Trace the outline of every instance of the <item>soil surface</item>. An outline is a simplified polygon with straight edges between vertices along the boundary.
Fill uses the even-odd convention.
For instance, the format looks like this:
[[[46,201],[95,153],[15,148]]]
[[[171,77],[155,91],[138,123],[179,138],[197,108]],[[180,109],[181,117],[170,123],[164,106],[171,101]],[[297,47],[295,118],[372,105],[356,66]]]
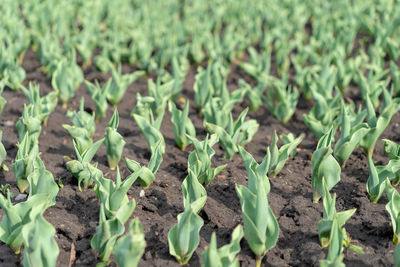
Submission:
[[[248,115],[260,122],[260,127],[252,142],[245,147],[259,162],[263,158],[275,129],[279,134],[291,132],[296,135],[305,134],[304,139],[296,156],[288,161],[280,174],[271,180],[271,191],[269,195],[269,202],[279,222],[280,234],[277,246],[269,251],[263,261],[264,266],[319,266],[319,260],[326,258],[327,249],[322,249],[319,243],[316,225],[322,216],[322,203],[313,204],[311,185],[311,156],[318,141],[304,124],[301,115],[309,111],[314,103],[301,98],[295,114],[289,123],[285,125],[275,119],[264,104],[259,110]],[[56,240],[60,250],[57,266],[91,266],[97,263],[96,255],[89,245],[98,223],[99,202],[91,187],[85,193],[78,190],[77,181],[66,169],[64,156],[74,157],[73,141],[61,124],[71,124],[64,109],[59,104],[55,111],[50,115],[47,126],[43,126],[39,142],[41,157],[48,170],[52,172],[56,180],[61,179],[64,186],[58,193],[56,205],[45,211],[45,218],[56,227]],[[128,193],[137,203],[133,216],[138,217],[143,224],[147,246],[139,266],[179,266],[174,258],[169,255],[167,233],[176,222],[177,215],[183,211],[181,184],[187,174],[187,158],[193,147],[188,146],[187,151],[180,151],[175,145],[169,113],[166,112],[161,129],[166,141],[166,154],[153,184],[146,190],[144,196],[140,197],[141,188],[136,182]],[[369,202],[365,187],[369,173],[366,158],[359,147],[349,159],[341,175],[341,182],[331,191],[337,193],[337,210],[358,209],[352,218],[346,223],[345,228],[355,243],[364,249],[365,254],[361,255],[345,250],[345,263],[349,266],[392,266],[394,245],[392,241],[392,229],[390,217],[384,208],[387,200],[384,195],[377,205]],[[203,210],[200,214],[204,221],[204,225],[200,232],[201,240],[198,248],[189,262],[189,266],[201,266],[201,252],[208,246],[212,232],[216,232],[218,247],[228,243],[234,228],[242,222],[240,203],[235,191],[235,184],[247,185],[246,174],[241,158],[238,154],[230,161],[224,159],[221,147],[215,145],[214,166],[228,163],[227,167],[206,187],[208,198]],[[118,107],[120,118],[119,131],[126,142],[123,156],[147,165],[150,153],[144,138],[130,114],[135,105],[135,97],[137,92],[147,95],[147,80],[151,75],[140,79],[130,86]],[[7,151],[7,158],[5,162],[10,169],[17,152],[17,136],[15,124],[22,113],[26,100],[22,92],[14,92],[7,89],[2,93],[8,102],[0,119],[0,128],[3,132],[3,142]],[[23,65],[27,73],[26,84],[35,79],[40,85],[42,95],[51,91],[51,81],[39,70],[40,64],[33,52],[29,50],[24,59]],[[196,67],[192,66],[183,87],[182,96],[192,101],[190,116],[196,127],[198,138],[202,141],[206,133],[194,107],[193,86]],[[0,244],[0,266],[21,266],[23,256],[14,254],[5,244]],[[400,115],[396,114],[381,137],[400,142]],[[73,99],[69,101],[68,108],[77,109],[81,97],[85,97],[87,110],[93,110],[94,106],[85,86],[81,85]],[[238,256],[242,266],[255,266],[254,256],[244,238],[241,243],[241,251]],[[94,159],[107,178],[114,178],[116,173],[108,169],[104,147],[102,145]],[[228,89],[235,89],[240,78],[252,81],[234,64],[228,79]],[[102,84],[110,77],[89,66],[85,71],[85,79],[92,81],[97,78]],[[102,138],[108,121],[113,111],[110,105],[107,118],[97,123],[94,141]],[[17,195],[14,173],[10,172],[0,172],[0,184],[10,183],[13,191]],[[379,165],[387,162],[382,145],[379,141],[374,153],[374,159]],[[247,100],[235,106],[234,118],[249,104]],[[354,87],[348,96],[355,100],[360,99],[360,92]],[[121,159],[120,165],[122,177],[126,177],[129,173]],[[123,65],[123,72],[133,72],[135,68]]]

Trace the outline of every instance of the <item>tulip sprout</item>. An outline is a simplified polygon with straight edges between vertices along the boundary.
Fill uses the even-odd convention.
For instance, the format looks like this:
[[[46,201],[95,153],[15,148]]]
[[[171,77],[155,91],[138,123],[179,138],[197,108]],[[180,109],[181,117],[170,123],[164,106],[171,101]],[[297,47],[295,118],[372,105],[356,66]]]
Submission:
[[[236,184],[236,190],[237,194],[240,199],[241,207],[243,215],[244,230],[247,241],[251,249],[256,256],[256,265],[257,267],[261,266],[261,262],[267,251],[275,246],[279,235],[279,226],[275,216],[268,202],[268,195],[270,191],[270,184],[267,175],[271,157],[269,149],[267,147],[267,152],[261,164],[259,164],[254,160],[252,156],[241,147],[239,147],[239,151],[242,157],[248,176],[248,187]]]
[[[122,153],[124,147],[126,143],[121,135],[117,131],[119,123],[119,117],[117,109],[115,109],[114,113],[107,126],[105,134],[105,138],[106,154],[109,166],[111,170],[114,170],[117,166],[121,158]]]
[[[332,128],[318,141],[317,147],[312,156],[311,162],[312,166],[312,182],[313,200],[316,204],[324,193],[323,182],[324,177],[329,192],[340,180],[341,169],[338,163],[332,154],[333,151],[331,147],[334,132]]]

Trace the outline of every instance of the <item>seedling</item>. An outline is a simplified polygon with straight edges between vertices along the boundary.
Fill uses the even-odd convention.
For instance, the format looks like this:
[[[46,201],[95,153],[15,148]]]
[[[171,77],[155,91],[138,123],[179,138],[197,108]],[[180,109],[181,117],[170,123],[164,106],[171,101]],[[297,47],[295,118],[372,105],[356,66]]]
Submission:
[[[121,73],[121,64],[120,66],[119,64],[117,69],[112,65],[110,65],[110,69],[112,77],[112,81],[107,91],[107,98],[110,103],[114,106],[116,106],[120,101],[123,97],[129,85],[145,74],[145,72],[143,71],[136,71],[132,73],[123,75]]]
[[[123,236],[118,239],[115,245],[113,254],[115,259],[120,267],[136,267],[138,264],[141,258],[144,253],[146,245],[145,236],[143,229],[143,227],[138,218],[134,218],[136,219],[131,220],[128,234]]]
[[[87,131],[87,137],[91,138],[95,132],[96,125],[95,124],[95,113],[91,114],[85,111],[84,104],[84,98],[82,97],[80,101],[80,104],[78,112],[77,112],[70,110],[68,111],[66,116],[69,118],[74,126],[86,129]]]
[[[88,89],[89,92],[95,105],[96,112],[95,112],[97,121],[98,120],[100,120],[106,117],[106,112],[108,108],[107,97],[108,93],[111,83],[111,79],[109,79],[104,85],[103,87],[100,86],[98,81],[96,80],[95,79],[95,84],[85,81],[85,84]]]
[[[226,130],[223,128],[217,125],[205,122],[204,127],[212,134],[216,134],[219,138],[221,144],[224,148],[225,152],[225,156],[230,160],[238,150],[238,146],[244,146],[251,141],[254,135],[258,131],[259,125],[256,120],[251,120],[245,121],[245,119],[248,109],[245,109],[239,116],[236,122],[233,122],[232,114],[230,114],[228,125]]]
[[[105,136],[106,155],[110,169],[113,170],[117,167],[122,155],[123,149],[126,143],[121,135],[117,131],[119,123],[119,116],[116,108],[112,117],[107,125]]]
[[[66,108],[68,100],[74,96],[76,90],[84,79],[83,78],[83,74],[81,69],[76,63],[76,55],[74,51],[70,58],[62,58],[57,65],[56,69],[52,76],[52,85],[54,89],[58,92],[58,95],[63,105],[63,108]]]
[[[207,135],[204,141],[199,141],[195,138],[188,137],[191,141],[194,146],[194,150],[189,154],[188,163],[188,169],[193,171],[199,182],[207,186],[214,178],[215,176],[227,166],[227,164],[219,166],[215,168],[211,168],[211,160],[215,153],[212,147],[218,142],[218,137],[216,134],[210,135],[212,136]]]
[[[267,147],[267,152],[261,164],[259,164],[254,160],[252,156],[241,147],[238,148],[247,171],[248,179],[248,187],[236,184],[236,191],[240,200],[243,217],[244,228],[246,239],[251,249],[256,256],[256,265],[257,267],[261,266],[262,259],[269,250],[275,246],[279,235],[279,225],[268,202],[268,194],[270,191],[270,184],[267,175],[271,157],[269,149]]]
[[[279,149],[277,145],[278,139],[278,137],[275,130],[270,147],[271,156],[271,160],[268,172],[268,175],[272,178],[276,176],[282,169],[289,158],[303,139],[303,136],[300,136],[292,141],[286,144],[283,144]]]
[[[188,263],[192,255],[199,244],[200,239],[199,234],[200,230],[204,223],[202,219],[190,206],[186,206],[184,212],[179,214],[177,218],[178,222],[171,228],[168,234],[169,253],[174,256],[180,265],[183,265]]]
[[[182,111],[176,108],[175,104],[172,102],[168,102],[169,111],[171,114],[171,121],[173,125],[174,129],[174,135],[175,141],[177,145],[181,150],[185,150],[186,146],[190,144],[190,140],[187,136],[194,138],[196,137],[196,133],[195,128],[192,122],[188,116],[189,112],[189,101],[185,101],[185,105]]]
[[[213,232],[210,243],[207,249],[202,252],[203,263],[202,267],[239,267],[239,261],[236,256],[240,251],[240,242],[244,234],[242,226],[238,225],[234,230],[232,234],[232,238],[230,243],[220,248],[217,248],[216,234]]]
[[[323,194],[324,192],[323,181],[324,177],[329,192],[340,180],[341,169],[338,163],[332,154],[333,150],[332,151],[331,145],[333,141],[334,136],[334,132],[332,128],[323,136],[322,136],[317,145],[317,147],[313,154],[311,159],[312,169],[312,180],[313,202],[317,203]]]
[[[365,116],[365,112],[359,112],[357,116],[351,116],[351,115],[344,103],[342,103],[341,106],[340,116],[341,120],[341,134],[339,139],[336,143],[334,147],[334,154],[340,165],[344,167],[345,163],[351,154],[361,141],[363,137],[367,134],[369,130],[367,124],[362,122]]]

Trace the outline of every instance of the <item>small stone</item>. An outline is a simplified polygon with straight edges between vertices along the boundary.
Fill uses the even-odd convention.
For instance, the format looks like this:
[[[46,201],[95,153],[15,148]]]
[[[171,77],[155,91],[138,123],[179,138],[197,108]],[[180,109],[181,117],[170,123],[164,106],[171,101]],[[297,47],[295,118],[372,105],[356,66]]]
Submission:
[[[16,196],[15,200],[18,201],[23,200],[27,198],[27,194],[18,194],[20,195]]]
[[[15,126],[13,125],[16,124],[12,121],[9,120],[4,122],[4,126],[9,127]]]
[[[145,191],[142,189],[139,194],[139,197],[144,197],[145,195]]]

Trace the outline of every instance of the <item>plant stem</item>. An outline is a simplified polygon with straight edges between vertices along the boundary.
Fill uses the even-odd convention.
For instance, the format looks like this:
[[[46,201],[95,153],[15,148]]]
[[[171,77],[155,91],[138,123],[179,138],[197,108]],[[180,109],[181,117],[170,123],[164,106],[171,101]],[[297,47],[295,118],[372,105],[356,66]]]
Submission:
[[[256,256],[256,267],[261,267],[261,263],[263,258],[263,256]]]

